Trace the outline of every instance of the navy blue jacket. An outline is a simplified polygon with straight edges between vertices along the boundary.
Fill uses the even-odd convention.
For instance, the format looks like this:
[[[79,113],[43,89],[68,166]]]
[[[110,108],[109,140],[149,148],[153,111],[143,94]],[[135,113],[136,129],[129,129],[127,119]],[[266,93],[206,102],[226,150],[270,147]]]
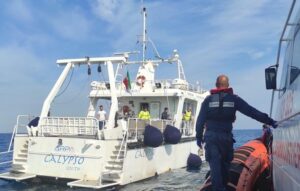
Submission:
[[[205,100],[203,101],[199,115],[197,119],[196,128],[196,138],[202,141],[203,139],[203,134],[204,126],[206,127],[206,131],[231,133],[233,128],[232,124],[235,120],[235,115],[237,110],[246,115],[260,122],[270,125],[274,124],[274,120],[270,118],[267,114],[261,112],[251,106],[241,98],[236,95],[234,95],[232,89],[228,88],[229,89],[221,89],[211,90],[211,95],[205,98]]]

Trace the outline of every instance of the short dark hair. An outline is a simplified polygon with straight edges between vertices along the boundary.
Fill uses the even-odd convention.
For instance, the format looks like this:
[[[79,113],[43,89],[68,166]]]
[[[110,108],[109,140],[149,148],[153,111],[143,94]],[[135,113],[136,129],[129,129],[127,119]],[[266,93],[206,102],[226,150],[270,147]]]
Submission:
[[[168,110],[168,107],[165,107],[164,110]]]
[[[229,87],[229,79],[226,75],[222,74],[223,75],[219,75],[216,80],[216,87],[219,88],[225,88]]]

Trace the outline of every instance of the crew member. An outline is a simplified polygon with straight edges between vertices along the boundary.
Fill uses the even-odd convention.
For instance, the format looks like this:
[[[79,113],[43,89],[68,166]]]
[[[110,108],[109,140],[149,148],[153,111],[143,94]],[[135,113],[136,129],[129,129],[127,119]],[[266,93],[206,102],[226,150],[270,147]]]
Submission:
[[[147,107],[144,107],[142,111],[140,111],[138,117],[139,119],[148,120],[151,118],[150,114]]]
[[[106,111],[104,110],[102,105],[100,105],[99,108],[99,110],[97,114],[97,118],[99,121],[99,128],[100,130],[104,127],[106,118]]]
[[[183,114],[183,130],[184,130],[186,135],[190,135],[189,134],[191,128],[192,112],[192,110],[190,106]]]
[[[168,112],[168,108],[166,107],[165,106],[164,110],[161,115],[161,119],[164,120],[169,120],[170,118],[170,116]]]
[[[186,112],[185,110],[185,113],[183,117],[184,120],[186,121],[190,121],[192,116],[192,112],[190,106]]]
[[[276,122],[266,114],[259,111],[249,105],[242,99],[236,95],[233,94],[233,89],[229,87],[229,81],[228,77],[224,75],[219,75],[216,81],[216,88],[210,91],[211,95],[209,96],[203,101],[196,125],[196,132],[197,144],[201,149],[203,141],[205,142],[205,155],[206,159],[209,163],[211,175],[212,186],[214,191],[225,191],[228,179],[229,165],[233,158],[233,145],[234,141],[232,133],[232,124],[236,118],[235,114],[237,110],[246,115],[258,121],[272,126],[276,129]],[[203,132],[204,126],[206,129],[203,140]]]

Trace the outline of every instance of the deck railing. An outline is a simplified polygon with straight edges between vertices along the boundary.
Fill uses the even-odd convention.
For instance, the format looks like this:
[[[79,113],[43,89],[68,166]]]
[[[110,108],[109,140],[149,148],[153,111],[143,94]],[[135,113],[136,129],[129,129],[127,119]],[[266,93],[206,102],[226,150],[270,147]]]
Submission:
[[[34,116],[28,115],[18,115],[17,118],[17,122],[13,129],[13,130],[8,148],[6,151],[0,152],[0,167],[9,168],[9,166],[4,166],[7,165],[8,165],[12,163],[13,144],[15,136],[18,134],[20,135],[25,134],[24,131],[26,132],[27,131],[26,127],[29,122],[34,118]],[[23,132],[21,133],[20,134],[20,129]],[[27,136],[27,133],[26,134]]]
[[[175,122],[174,120],[169,120],[153,119],[145,120],[137,118],[128,118],[127,120],[127,124],[128,130],[127,128],[128,140],[130,142],[135,142],[141,140],[143,140],[144,133],[146,125],[151,125],[159,129],[163,132],[167,125],[171,125],[174,126]],[[179,129],[182,135],[182,137],[190,137],[194,135],[194,121],[192,120],[190,121],[182,121],[182,125]]]
[[[47,117],[40,120],[40,130],[42,135],[45,136],[74,136],[83,135],[92,136],[96,136],[98,132],[98,126],[99,128],[98,122],[96,118],[74,117]]]
[[[180,84],[174,84],[172,80],[168,79],[166,80],[154,80],[156,81],[151,80],[147,80],[144,82],[148,82],[152,84],[154,88],[159,89],[180,89],[187,90],[195,92],[204,93],[205,91],[206,90],[202,89],[197,85],[191,84],[192,83]],[[109,82],[107,81],[98,82],[94,81],[91,85],[93,90],[109,90],[110,88]],[[117,91],[127,90],[123,82],[121,81],[117,81],[115,85]],[[132,87],[136,86],[136,82],[138,81],[131,81],[131,87]]]
[[[12,156],[13,150],[7,150],[9,151],[0,152],[0,167],[4,169],[9,168],[11,163],[12,163]],[[5,166],[6,165],[8,166]]]
[[[131,142],[142,140],[144,135],[144,132],[146,125],[151,125],[161,130],[162,133],[167,125],[174,125],[174,121],[172,120],[171,120],[151,119],[147,120],[135,118],[129,118],[127,119],[128,131],[128,141]]]
[[[181,129],[182,137],[188,137],[192,135],[193,135],[194,131],[193,133],[194,129],[194,120],[188,121],[184,121],[183,119]]]

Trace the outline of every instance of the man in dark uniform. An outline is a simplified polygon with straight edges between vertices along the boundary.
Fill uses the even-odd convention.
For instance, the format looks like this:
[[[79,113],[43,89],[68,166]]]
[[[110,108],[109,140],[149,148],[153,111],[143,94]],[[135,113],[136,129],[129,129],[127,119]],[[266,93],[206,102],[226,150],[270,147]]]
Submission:
[[[229,81],[228,77],[224,75],[219,75],[216,81],[216,88],[210,91],[211,95],[209,96],[203,101],[196,125],[196,131],[197,145],[202,149],[202,143],[205,142],[205,155],[206,159],[209,163],[211,176],[212,187],[214,191],[226,191],[226,186],[228,179],[229,166],[233,158],[233,145],[234,141],[232,133],[232,124],[235,120],[235,114],[237,110],[246,115],[258,121],[272,126],[276,129],[276,122],[266,114],[259,111],[249,105],[242,99],[236,95],[233,94],[232,88],[229,88]],[[205,134],[203,140],[203,131],[205,127]]]
[[[161,117],[161,119],[165,120],[169,120],[170,118],[170,116],[168,112],[168,108],[166,106],[164,109],[164,112],[162,112]]]

